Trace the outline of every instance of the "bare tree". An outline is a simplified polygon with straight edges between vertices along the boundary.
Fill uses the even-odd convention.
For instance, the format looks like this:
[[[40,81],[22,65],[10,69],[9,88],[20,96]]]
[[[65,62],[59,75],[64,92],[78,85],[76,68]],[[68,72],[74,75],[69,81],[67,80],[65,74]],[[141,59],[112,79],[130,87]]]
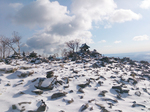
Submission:
[[[74,54],[75,46],[75,41],[74,40],[70,40],[72,41],[66,42],[67,47],[71,49],[72,49],[72,50]]]
[[[76,39],[75,41],[75,45],[76,51],[77,53],[80,43],[80,39]]]
[[[20,49],[21,41],[22,37],[20,36],[18,32],[14,31],[12,35],[13,35],[12,42],[16,44],[17,46],[18,52],[20,56]]]
[[[5,36],[1,36],[0,39],[1,48],[0,51],[1,49],[1,54],[3,58],[5,58],[5,54],[7,49],[6,41],[6,37]]]

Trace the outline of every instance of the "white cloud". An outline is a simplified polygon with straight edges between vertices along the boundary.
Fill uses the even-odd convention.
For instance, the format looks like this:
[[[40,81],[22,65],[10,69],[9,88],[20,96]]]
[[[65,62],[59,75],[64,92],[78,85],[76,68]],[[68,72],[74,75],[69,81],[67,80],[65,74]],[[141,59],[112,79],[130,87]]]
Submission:
[[[21,3],[11,3],[10,2],[9,7],[11,7],[17,10],[23,7],[23,4]]]
[[[123,42],[121,41],[116,41],[113,43],[117,44]]]
[[[111,27],[110,20],[113,24],[113,22],[122,22],[129,21],[134,19],[138,20],[140,17],[140,15],[135,13],[130,10],[117,9],[116,11],[117,6],[114,0],[73,0],[72,2],[71,9],[72,10],[68,11],[66,6],[63,6],[58,3],[58,1],[40,0],[38,0],[24,6],[19,10],[17,12],[13,17],[12,20],[13,23],[19,25],[24,25],[31,28],[42,28],[42,30],[35,34],[27,40],[27,45],[23,48],[34,49],[39,50],[44,52],[47,53],[57,52],[60,45],[63,46],[64,42],[75,39],[79,39],[83,42],[90,43],[92,43],[92,35],[90,31],[91,30],[93,26],[92,25],[94,21],[98,26],[100,22],[106,21],[107,25],[106,24],[105,28],[109,28]],[[104,40],[101,42],[105,42]]]
[[[97,43],[105,43],[106,41],[107,40],[102,40]]]
[[[150,0],[143,0],[140,6],[141,8],[146,9],[150,8]]]
[[[13,18],[12,21],[16,24],[28,26],[34,28],[32,27],[39,26],[49,26],[54,25],[60,23],[66,23],[72,19],[73,17],[66,15],[70,12],[66,9],[68,8],[65,6],[60,5],[57,1],[53,2],[51,2],[48,0],[39,0],[35,1],[30,4],[25,6],[19,10]]]
[[[130,21],[134,19],[137,20],[141,18],[142,16],[139,14],[137,14],[130,10],[120,9],[116,10],[115,10],[112,14],[109,19],[110,21],[110,22],[114,23],[115,22],[122,23],[126,21]]]
[[[138,41],[149,40],[149,36],[145,35],[141,35],[143,36],[136,36],[132,39],[135,41]]]

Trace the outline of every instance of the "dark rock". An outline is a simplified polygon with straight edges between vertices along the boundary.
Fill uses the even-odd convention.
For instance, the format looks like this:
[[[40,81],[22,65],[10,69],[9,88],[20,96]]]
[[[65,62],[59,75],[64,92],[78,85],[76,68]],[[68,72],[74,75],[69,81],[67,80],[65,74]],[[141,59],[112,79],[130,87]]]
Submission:
[[[50,78],[54,76],[54,72],[52,71],[48,71],[46,74],[48,75],[45,77]]]
[[[41,99],[42,103],[38,108],[36,112],[41,112],[46,110],[46,105],[44,101],[42,100]]]
[[[84,84],[78,84],[79,87],[84,88],[90,84],[88,83]]]
[[[80,109],[82,111],[86,110],[89,106],[88,104],[84,104],[86,105],[82,105]]]
[[[115,99],[116,100],[108,98],[104,98],[101,100],[107,101],[111,101],[115,103],[117,103],[119,102]]]
[[[69,105],[70,104],[74,102],[75,101],[72,99],[67,101]]]
[[[104,90],[100,92],[99,95],[105,96],[105,94],[109,91]]]
[[[78,92],[83,93],[85,92],[83,91],[81,87],[78,91]]]
[[[135,94],[136,95],[140,97],[141,96],[141,92],[140,91],[136,91]]]
[[[63,92],[58,92],[60,93],[54,93],[51,97],[51,99],[59,98],[65,96],[66,96],[67,93]]]
[[[16,105],[12,105],[12,109],[17,109],[17,106]]]
[[[134,103],[132,106],[132,107],[136,107],[140,106],[146,108],[146,106],[141,104]]]
[[[32,92],[39,95],[43,94],[43,91],[41,90],[36,90],[32,91]]]

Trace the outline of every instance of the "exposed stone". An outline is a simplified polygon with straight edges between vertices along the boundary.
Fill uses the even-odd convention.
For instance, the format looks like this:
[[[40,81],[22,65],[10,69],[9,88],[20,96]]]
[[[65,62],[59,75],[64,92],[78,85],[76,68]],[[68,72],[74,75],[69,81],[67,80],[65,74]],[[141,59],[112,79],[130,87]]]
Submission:
[[[85,92],[83,91],[81,87],[78,91],[78,92],[83,93]]]
[[[89,106],[88,104],[84,104],[86,105],[82,105],[80,109],[82,111],[86,110]]]
[[[61,97],[66,96],[67,93],[63,92],[58,92],[60,93],[54,93],[51,97],[51,99],[55,99],[56,97],[56,99]]]
[[[141,92],[140,91],[136,91],[135,94],[136,95],[140,97],[141,96]]]
[[[44,101],[42,100],[41,99],[42,103],[38,108],[36,112],[42,112],[46,110],[46,105]]]
[[[16,105],[12,105],[12,109],[17,109],[17,106]]]
[[[104,90],[100,92],[99,95],[105,96],[105,94],[109,91]]]
[[[39,89],[32,91],[34,93],[39,95],[43,94],[43,91],[41,90],[37,90]]]
[[[52,71],[48,71],[46,74],[48,75],[45,77],[50,78],[54,76],[54,72]]]

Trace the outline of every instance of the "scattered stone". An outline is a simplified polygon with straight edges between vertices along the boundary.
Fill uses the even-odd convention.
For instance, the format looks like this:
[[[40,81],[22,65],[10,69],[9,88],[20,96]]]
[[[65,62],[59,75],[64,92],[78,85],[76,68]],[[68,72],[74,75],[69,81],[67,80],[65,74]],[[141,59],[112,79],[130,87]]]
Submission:
[[[33,91],[32,92],[39,95],[43,94],[43,91],[38,89]]]
[[[70,90],[69,93],[73,93],[73,90]]]
[[[133,107],[141,106],[142,107],[146,108],[146,106],[141,104],[134,103],[132,106]]]
[[[141,92],[140,91],[136,91],[135,94],[136,95],[140,97],[141,96]]]
[[[30,82],[35,82],[38,78],[35,79]]]
[[[16,105],[12,105],[12,109],[15,109],[13,110],[17,109],[17,106]]]
[[[75,101],[72,99],[67,101],[69,105],[70,104],[74,102]]]
[[[60,93],[54,93],[51,97],[51,99],[56,99],[61,97],[66,96],[67,93],[63,92],[58,92]]]
[[[89,107],[91,108],[88,110],[92,111],[93,109],[93,107]]]
[[[104,90],[100,92],[99,95],[105,96],[105,94],[109,91]]]
[[[79,87],[84,88],[90,84],[88,83],[84,84],[78,84]]]
[[[87,102],[91,103],[93,101],[95,101],[95,99],[92,99]]]
[[[44,101],[42,100],[41,99],[42,103],[38,108],[36,112],[41,112],[45,111],[47,106],[46,105]]]
[[[78,91],[78,92],[83,93],[85,92],[83,91],[81,87]]]
[[[89,106],[88,104],[84,104],[86,105],[82,105],[80,109],[82,111],[86,110]]]
[[[103,105],[95,103],[98,107],[100,107],[103,112],[110,112],[106,109],[105,108]]]
[[[57,77],[51,77],[53,78],[41,79],[43,78],[39,79],[38,85],[37,83],[35,86],[35,88],[42,90],[52,90],[54,86],[57,81]]]
[[[101,100],[107,101],[111,101],[115,103],[117,103],[119,102],[115,99],[116,100],[108,98],[104,98]]]
[[[54,76],[54,72],[52,71],[48,71],[46,74],[48,75],[45,77],[50,78]]]

